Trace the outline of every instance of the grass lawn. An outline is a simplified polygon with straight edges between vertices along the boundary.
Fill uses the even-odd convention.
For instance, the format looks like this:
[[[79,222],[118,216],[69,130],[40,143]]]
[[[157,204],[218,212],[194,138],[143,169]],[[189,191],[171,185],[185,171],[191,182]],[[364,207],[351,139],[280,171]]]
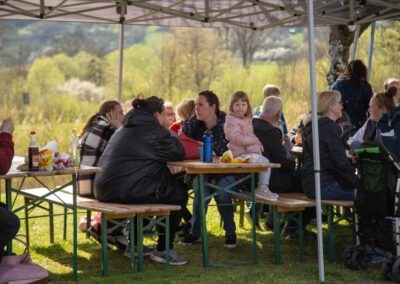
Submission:
[[[258,265],[251,264],[251,244],[250,225],[245,220],[245,229],[237,228],[238,238],[238,246],[234,249],[227,249],[223,247],[224,241],[224,232],[219,226],[219,216],[215,207],[210,207],[208,214],[209,246],[210,262],[219,264],[248,262],[240,266],[203,268],[202,259],[201,245],[197,244],[193,246],[181,246],[175,240],[175,247],[179,253],[186,257],[190,261],[187,265],[179,267],[171,267],[169,272],[165,271],[165,266],[154,262],[145,257],[143,273],[129,273],[129,259],[123,256],[123,252],[114,248],[109,254],[110,276],[106,278],[101,277],[101,254],[100,245],[92,239],[87,239],[83,233],[78,233],[78,254],[79,282],[84,283],[216,283],[318,283],[318,268],[316,239],[306,239],[305,256],[305,263],[298,262],[298,240],[282,240],[282,265],[274,265],[274,245],[272,232],[260,230],[257,233],[258,255]],[[70,214],[69,221],[69,229],[67,242],[62,240],[62,231],[63,221],[62,217],[56,217],[55,238],[55,244],[49,244],[49,233],[48,218],[39,218],[30,220],[31,247],[31,254],[34,261],[49,270],[49,281],[53,283],[65,283],[72,282],[72,219]],[[345,222],[336,227],[335,244],[336,262],[330,265],[325,257],[325,275],[327,283],[375,283],[381,281],[380,272],[380,265],[375,265],[364,271],[352,271],[344,267],[340,259],[343,248],[351,243],[351,227]],[[155,245],[154,239],[146,238],[145,242],[149,245]],[[324,231],[325,253],[326,251],[326,225]],[[23,249],[16,245],[15,252],[20,253]],[[20,233],[24,235],[24,224],[22,221]],[[239,223],[239,215],[235,214],[236,224]],[[315,225],[309,228],[315,231]]]

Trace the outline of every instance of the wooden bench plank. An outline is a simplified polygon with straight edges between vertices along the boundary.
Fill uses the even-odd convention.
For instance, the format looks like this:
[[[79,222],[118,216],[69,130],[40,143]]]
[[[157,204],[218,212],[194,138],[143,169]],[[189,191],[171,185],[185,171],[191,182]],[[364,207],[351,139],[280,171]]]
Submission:
[[[354,201],[348,200],[327,200],[323,199],[322,201],[321,199],[321,203],[325,205],[330,205],[337,206],[348,207],[349,208],[354,207]],[[292,198],[309,201],[315,201],[316,200],[308,198],[304,193],[285,193],[279,195],[285,198]]]

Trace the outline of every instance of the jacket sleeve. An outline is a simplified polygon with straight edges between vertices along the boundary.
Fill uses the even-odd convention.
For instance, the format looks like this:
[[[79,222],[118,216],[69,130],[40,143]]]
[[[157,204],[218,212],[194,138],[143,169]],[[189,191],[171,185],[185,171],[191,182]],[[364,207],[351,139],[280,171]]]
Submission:
[[[168,130],[165,129],[165,131],[161,131],[160,135],[157,138],[154,144],[154,153],[160,160],[165,161],[180,161],[184,159],[185,153],[184,149],[182,145],[179,141],[177,137],[173,137]]]
[[[346,181],[355,187],[356,182],[356,178],[353,166],[352,166],[345,153],[345,148],[340,139],[340,133],[341,131],[338,125],[333,125],[331,131],[324,133],[329,133],[330,137],[328,141],[331,141],[327,145],[329,152],[330,158],[333,164],[335,172],[341,176]]]
[[[224,126],[224,131],[226,139],[233,144],[239,146],[248,146],[255,145],[260,143],[256,136],[254,134],[252,135],[245,135],[242,130],[240,125],[239,124],[234,122],[234,120],[229,118],[229,116],[227,116]]]
[[[262,133],[259,137],[264,148],[264,156],[269,158],[270,162],[275,163],[279,163],[281,166],[280,170],[285,172],[292,171],[295,165],[294,160],[288,159],[286,155],[286,150],[282,144],[282,132],[278,129],[274,129],[276,130],[266,133]]]
[[[0,174],[6,174],[10,168],[14,154],[14,144],[12,140],[12,135],[8,133],[0,133]]]

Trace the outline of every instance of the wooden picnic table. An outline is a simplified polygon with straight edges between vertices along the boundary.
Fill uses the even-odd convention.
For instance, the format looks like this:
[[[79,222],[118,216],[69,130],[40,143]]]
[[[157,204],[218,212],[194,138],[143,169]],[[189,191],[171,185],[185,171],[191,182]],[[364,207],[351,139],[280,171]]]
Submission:
[[[0,179],[5,180],[6,202],[8,210],[14,212],[18,212],[30,206],[36,206],[40,203],[47,197],[55,193],[60,191],[69,186],[72,186],[73,192],[73,203],[72,207],[73,217],[73,279],[77,281],[77,229],[78,225],[77,218],[77,174],[89,174],[102,171],[102,169],[98,167],[81,166],[79,169],[74,169],[70,168],[66,169],[49,171],[36,171],[32,172],[28,171],[20,171],[16,168],[24,163],[23,159],[20,157],[14,157],[10,171],[4,175],[0,175]],[[13,204],[12,197],[12,193],[18,194],[20,190],[21,190],[26,178],[32,178],[36,180],[48,189],[50,192],[38,199],[35,199],[22,206],[16,208],[12,208]],[[45,177],[50,177],[52,176],[70,176],[71,180],[63,184],[54,188],[47,186],[45,182],[40,178]],[[12,187],[12,180],[17,178],[22,178],[22,179],[18,187]],[[10,242],[7,247],[7,253],[12,254],[12,243]]]
[[[280,168],[280,164],[270,163],[226,163],[220,162],[218,157],[215,157],[212,163],[207,163],[197,160],[189,160],[173,162],[168,163],[169,166],[180,167],[189,174],[198,174],[198,180],[199,196],[194,197],[200,199],[199,208],[202,230],[203,264],[204,268],[209,266],[208,249],[208,244],[205,207],[207,201],[215,195],[204,197],[205,187],[206,186],[211,184],[205,183],[205,175],[210,174],[233,174],[237,173],[242,174],[249,174],[243,178],[226,188],[218,188],[214,185],[211,185],[219,191],[217,193],[224,192],[244,198],[249,198],[248,196],[235,191],[231,189],[235,184],[241,183],[251,178],[251,194],[250,200],[254,205],[255,199],[255,179],[254,174],[265,171],[272,168]],[[253,247],[252,252],[253,258],[253,262],[257,264],[256,240],[255,207],[253,205],[251,214],[253,218],[252,229]]]

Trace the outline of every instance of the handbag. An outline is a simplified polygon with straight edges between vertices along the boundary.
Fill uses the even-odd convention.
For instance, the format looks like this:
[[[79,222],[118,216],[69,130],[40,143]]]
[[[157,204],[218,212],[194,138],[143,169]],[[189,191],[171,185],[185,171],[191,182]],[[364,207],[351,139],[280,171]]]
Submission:
[[[2,260],[0,264],[0,284],[6,283],[13,284],[20,284],[33,283],[37,284],[48,283],[48,274],[47,270],[36,264],[32,261],[30,256],[29,249],[27,243],[16,237],[14,240],[19,242],[25,246],[24,252],[20,255],[3,256]]]
[[[200,157],[198,148],[203,146],[202,145],[204,144],[191,138],[187,136],[183,133],[180,133],[178,136],[178,140],[180,141],[183,146],[185,150],[185,159],[199,159]]]

